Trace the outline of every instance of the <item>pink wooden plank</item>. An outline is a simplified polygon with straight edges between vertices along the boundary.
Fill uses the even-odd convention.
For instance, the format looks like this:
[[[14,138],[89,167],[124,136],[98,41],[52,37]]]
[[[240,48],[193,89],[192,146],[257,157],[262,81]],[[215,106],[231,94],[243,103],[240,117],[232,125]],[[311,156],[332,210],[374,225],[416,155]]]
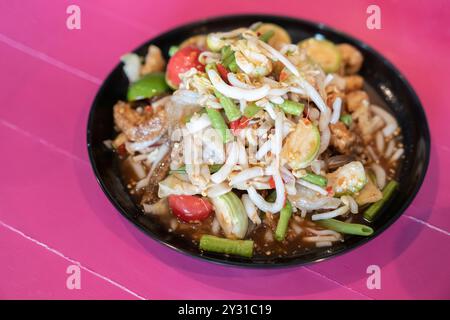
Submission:
[[[141,30],[124,25],[97,10],[93,11],[89,5],[83,6],[84,1],[73,2],[68,0],[58,1],[38,0],[36,1],[27,1],[25,6],[23,1],[9,3],[5,2],[0,3],[0,12],[2,12],[2,18],[0,22],[0,41],[4,42],[9,39],[16,41],[59,60],[68,65],[79,69],[95,77],[101,78],[105,77],[123,53],[132,49],[147,39],[151,31]],[[81,30],[69,30],[66,26],[67,17],[66,8],[73,4],[79,5],[81,9]]]
[[[448,271],[450,264],[448,253],[450,249],[450,234],[437,231],[420,224],[405,217],[403,217],[380,236],[363,247],[335,259],[315,265],[311,268],[355,290],[375,299],[450,299],[450,275]],[[369,265],[378,265],[381,269],[381,289],[368,289],[366,283],[369,276],[366,272]]]
[[[0,76],[0,83],[5,84],[6,90],[0,93],[0,98],[6,107],[0,109],[0,118],[37,138],[41,138],[76,157],[87,159],[86,138],[86,128],[89,110],[99,86],[49,64],[45,63],[0,42],[0,48],[3,57],[0,61],[0,67],[3,71]]]
[[[68,275],[67,268],[74,264],[39,245],[27,239],[19,234],[0,225],[0,260],[3,266],[0,275],[0,299],[134,299],[134,296],[85,270],[81,269],[80,274],[81,289],[68,289],[66,283]]]
[[[66,253],[86,266],[122,284],[138,294],[147,298],[187,298],[191,299],[208,298],[233,298],[237,299],[264,298],[340,298],[344,299],[365,298],[364,296],[340,286],[333,282],[302,268],[285,270],[259,271],[222,267],[199,261],[174,252],[158,244],[143,234],[118,214],[105,198],[97,184],[89,166],[85,163],[50,150],[5,126],[0,126],[0,136],[10,136],[4,147],[8,149],[15,145],[21,146],[17,154],[8,153],[4,155],[0,173],[3,182],[0,186],[0,191],[3,200],[0,204],[0,219],[34,238],[39,239],[56,249]],[[28,155],[40,154],[30,162]]]

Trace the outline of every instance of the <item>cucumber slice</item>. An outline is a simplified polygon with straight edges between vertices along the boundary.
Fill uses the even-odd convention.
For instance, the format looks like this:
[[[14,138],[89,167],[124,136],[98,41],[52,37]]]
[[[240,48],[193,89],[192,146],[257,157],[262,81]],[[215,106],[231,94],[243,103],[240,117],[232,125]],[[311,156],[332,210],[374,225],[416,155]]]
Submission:
[[[361,162],[357,161],[353,161],[341,167],[332,173],[327,175],[328,181],[328,185],[332,186],[333,190],[336,195],[353,194],[361,190],[365,186],[367,182],[367,178],[364,167]]]
[[[227,238],[238,239],[242,239],[246,234],[248,227],[248,218],[244,206],[242,202],[237,195],[231,191],[223,195],[209,199],[212,201],[217,219],[218,219],[219,223]]]
[[[292,43],[292,41],[289,35],[285,29],[275,24],[269,23],[263,23],[255,30],[258,32],[262,35],[267,33],[268,32],[273,31],[273,35],[269,38],[268,43],[271,46],[278,50],[280,50],[283,46],[283,45]]]
[[[308,119],[301,119],[298,123],[294,131],[289,134],[284,145],[283,146],[281,156],[283,161],[289,164],[290,167],[295,170],[305,168],[313,161],[319,152],[320,142],[320,133],[317,126],[313,125]]]
[[[141,100],[139,99],[150,98],[156,96],[168,91],[170,89],[165,80],[165,73],[151,73],[144,76],[142,78],[130,85],[127,96],[128,101]]]
[[[327,40],[321,40],[314,38],[310,38],[302,41],[298,44],[300,48],[305,50],[308,57],[314,62],[320,65],[326,73],[332,73],[338,71],[341,61],[341,55],[339,51],[335,45],[331,42]]]

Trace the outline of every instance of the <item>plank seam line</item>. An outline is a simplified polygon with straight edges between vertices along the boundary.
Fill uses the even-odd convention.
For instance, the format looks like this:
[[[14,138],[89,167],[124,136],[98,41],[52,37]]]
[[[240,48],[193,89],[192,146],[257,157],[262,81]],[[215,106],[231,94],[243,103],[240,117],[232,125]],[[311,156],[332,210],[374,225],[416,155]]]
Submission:
[[[450,236],[450,233],[444,230],[429,223],[418,218],[405,214],[403,216],[409,219],[421,224],[438,232],[442,233],[447,236]]]
[[[349,287],[321,273],[313,270],[308,267],[303,267],[303,268],[312,273],[320,277],[329,281],[354,293],[362,296],[368,299],[373,300],[375,300],[373,298],[368,296],[363,293]]]
[[[7,224],[0,220],[0,225],[9,230],[17,234],[39,246],[40,246],[54,254],[78,266],[82,269],[99,278],[120,289],[128,293],[141,300],[146,300],[146,299],[133,291],[113,280],[89,268],[84,266],[78,261],[72,259],[57,250],[52,248],[44,243],[37,240],[27,235],[21,231]]]
[[[69,65],[46,54],[42,52],[27,46],[8,37],[0,33],[0,41],[9,46],[33,57],[40,60],[52,65],[62,70],[72,74],[98,85],[102,83],[101,79],[91,75],[75,67]]]
[[[79,161],[83,163],[88,164],[88,161],[79,157],[68,151],[60,148],[53,144],[42,138],[37,137],[29,132],[3,119],[0,119],[0,123],[6,127],[22,135],[35,141],[56,152],[75,160]]]

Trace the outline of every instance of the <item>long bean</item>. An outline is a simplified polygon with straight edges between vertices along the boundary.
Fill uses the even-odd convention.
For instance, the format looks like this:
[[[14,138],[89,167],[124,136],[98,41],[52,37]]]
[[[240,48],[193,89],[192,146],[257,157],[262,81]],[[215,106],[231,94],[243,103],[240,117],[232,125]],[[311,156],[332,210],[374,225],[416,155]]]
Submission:
[[[315,221],[315,223],[324,228],[336,231],[340,233],[356,235],[365,236],[369,236],[373,233],[373,229],[370,227],[362,224],[348,223],[334,219],[325,219],[323,220]]]
[[[226,46],[221,49],[222,58],[222,65],[227,68],[230,69],[231,72],[237,72],[238,68],[238,67],[235,60],[235,56],[233,51],[230,46]]]
[[[214,90],[215,95],[219,100],[219,101],[222,106],[229,121],[233,121],[238,119],[241,117],[241,113],[239,109],[236,105],[230,98],[225,96],[218,91],[219,90]]]
[[[314,174],[312,173],[307,173],[305,176],[301,177],[301,179],[316,185],[323,187],[327,186],[327,178],[323,176]]]
[[[286,204],[280,212],[280,214],[278,222],[275,233],[275,238],[279,241],[283,241],[286,235],[287,228],[289,223],[289,221],[292,215],[292,207],[289,201],[287,200],[286,199]]]
[[[290,114],[297,116],[301,114],[303,112],[304,108],[304,104],[289,100],[285,100],[283,103],[278,105],[285,113]]]
[[[391,180],[384,188],[382,192],[382,199],[374,203],[364,212],[363,216],[367,221],[372,222],[376,215],[377,215],[381,208],[387,201],[392,195],[393,193],[396,189],[398,185],[398,184],[395,180]]]
[[[168,173],[172,174],[177,173],[182,174],[186,173],[186,167],[184,166],[182,166],[176,169],[168,171],[170,172]],[[209,165],[209,169],[210,173],[214,173],[218,171],[222,166],[222,164],[212,164],[214,165]]]
[[[203,235],[200,240],[199,249],[206,251],[237,255],[251,258],[253,254],[253,246],[254,242],[251,240],[234,240],[207,235]]]
[[[227,143],[232,137],[226,124],[221,114],[218,110],[211,108],[206,108],[207,113],[210,120],[213,128],[217,130],[221,136],[223,143]]]
[[[276,33],[272,30],[269,30],[267,31],[261,35],[259,36],[259,40],[260,40],[267,43],[274,35]]]
[[[262,110],[262,108],[258,106],[253,102],[249,102],[251,103],[248,103],[244,110],[243,115],[247,118],[251,118],[255,116],[258,112]]]

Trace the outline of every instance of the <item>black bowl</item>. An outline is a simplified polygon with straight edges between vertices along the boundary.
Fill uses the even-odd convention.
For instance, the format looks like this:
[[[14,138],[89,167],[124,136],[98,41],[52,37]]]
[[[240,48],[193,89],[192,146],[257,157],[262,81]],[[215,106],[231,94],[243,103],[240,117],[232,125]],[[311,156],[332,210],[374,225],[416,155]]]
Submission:
[[[405,158],[400,166],[398,175],[399,187],[395,195],[383,208],[375,222],[371,225],[375,232],[371,237],[363,237],[353,236],[329,249],[313,249],[302,254],[278,258],[268,257],[257,257],[250,260],[245,258],[219,255],[211,253],[202,253],[190,242],[166,230],[150,218],[142,214],[140,209],[130,196],[120,176],[116,156],[104,146],[103,141],[112,138],[115,133],[113,127],[112,106],[120,99],[125,99],[128,85],[128,81],[122,70],[122,65],[118,64],[103,83],[94,101],[89,115],[87,138],[89,155],[97,179],[104,192],[121,214],[154,239],[177,251],[218,263],[230,264],[251,267],[271,267],[291,265],[300,265],[320,261],[344,253],[369,241],[389,227],[404,211],[414,198],[424,178],[429,161],[430,145],[429,131],[424,111],[417,96],[402,74],[384,57],[364,43],[340,32],[320,24],[292,18],[266,15],[240,15],[214,18],[193,23],[174,29],[144,43],[133,52],[145,56],[147,47],[151,43],[160,47],[165,54],[170,47],[193,35],[216,31],[230,30],[238,27],[247,26],[254,22],[261,21],[272,22],[282,26],[288,31],[294,42],[319,34],[336,43],[350,43],[359,49],[364,56],[364,63],[360,73],[373,90],[374,98],[379,103],[385,104],[395,115],[402,129],[405,149]]]

